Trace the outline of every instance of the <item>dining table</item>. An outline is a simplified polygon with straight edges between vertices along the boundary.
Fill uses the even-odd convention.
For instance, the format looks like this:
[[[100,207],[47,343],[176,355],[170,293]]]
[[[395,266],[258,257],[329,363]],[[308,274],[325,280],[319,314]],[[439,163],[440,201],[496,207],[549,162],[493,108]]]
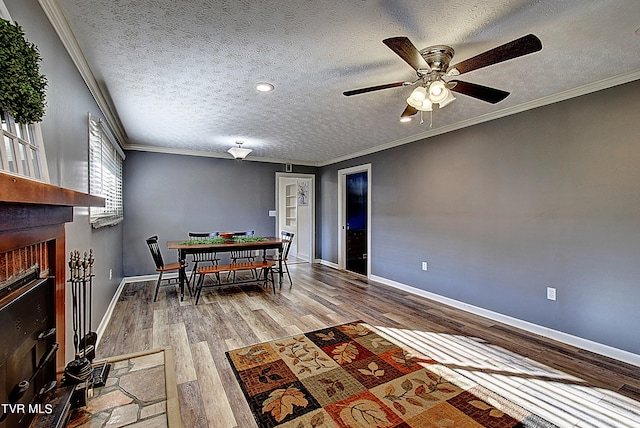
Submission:
[[[257,251],[261,251],[263,260],[266,260],[266,251],[272,249],[277,249],[280,254],[283,248],[283,241],[279,238],[275,237],[235,238],[224,239],[182,240],[173,240],[167,241],[167,248],[171,250],[177,250],[178,254],[178,260],[181,266],[179,272],[180,294],[180,300],[184,300],[184,285],[188,281],[186,273],[186,259],[189,254],[202,253],[208,252],[217,254],[243,250]],[[282,287],[283,278],[282,265],[282,260],[278,258],[279,287]]]

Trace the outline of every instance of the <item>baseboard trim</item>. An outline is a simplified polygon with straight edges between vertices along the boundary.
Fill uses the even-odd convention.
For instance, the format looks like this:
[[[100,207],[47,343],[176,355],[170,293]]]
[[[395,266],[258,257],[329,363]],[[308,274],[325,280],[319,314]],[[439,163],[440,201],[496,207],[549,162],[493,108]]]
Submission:
[[[100,323],[97,328],[96,332],[97,336],[96,347],[98,346],[106,328],[111,318],[117,302],[126,284],[135,282],[146,281],[156,281],[158,276],[157,274],[153,275],[147,275],[128,277],[123,278],[116,290],[105,313],[102,318]],[[173,273],[171,274],[163,275],[163,279],[177,278],[177,273]]]
[[[101,339],[114,311],[116,304],[121,294],[124,287],[127,282],[127,278],[123,278],[116,290],[109,304],[105,313],[102,318],[100,323],[97,328],[96,333],[97,334],[96,347],[97,348],[101,341]]]
[[[330,267],[339,270],[339,268],[338,264],[321,259],[317,259],[317,263],[319,263],[322,265]]]
[[[490,319],[548,338],[592,352],[640,367],[640,355],[626,351],[556,330],[475,306],[401,283],[371,274],[370,279],[383,284],[418,296],[423,297]]]
[[[626,351],[549,328],[472,305],[398,282],[374,275],[370,275],[368,279],[415,295],[439,302],[458,309],[490,319],[573,346],[640,367],[640,355]],[[100,342],[105,329],[109,322],[124,286],[128,283],[143,281],[153,281],[157,280],[157,275],[143,275],[123,278],[116,291],[97,329],[97,346]],[[338,264],[321,259],[316,259],[316,263],[339,270]],[[162,278],[170,278],[177,277],[177,274],[170,274]]]

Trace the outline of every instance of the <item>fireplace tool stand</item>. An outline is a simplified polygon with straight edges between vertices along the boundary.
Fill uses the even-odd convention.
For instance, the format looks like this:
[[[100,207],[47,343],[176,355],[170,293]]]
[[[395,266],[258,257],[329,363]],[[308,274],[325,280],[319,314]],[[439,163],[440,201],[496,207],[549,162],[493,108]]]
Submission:
[[[93,251],[86,252],[81,256],[77,250],[70,253],[69,265],[70,273],[69,285],[72,293],[72,317],[73,339],[75,358],[66,365],[62,382],[67,385],[76,385],[73,401],[75,407],[81,407],[86,405],[86,400],[92,396],[94,387],[104,386],[110,367],[108,363],[93,365],[92,362],[95,357],[95,349],[97,341],[97,335],[92,329],[92,321],[93,269],[94,262]]]

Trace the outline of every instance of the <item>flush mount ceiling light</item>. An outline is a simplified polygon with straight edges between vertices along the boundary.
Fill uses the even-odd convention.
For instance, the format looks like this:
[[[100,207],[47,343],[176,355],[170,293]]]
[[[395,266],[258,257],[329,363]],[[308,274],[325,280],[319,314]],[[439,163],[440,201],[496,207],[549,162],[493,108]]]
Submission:
[[[246,149],[241,147],[243,143],[242,141],[236,141],[237,147],[233,147],[228,150],[227,152],[231,154],[235,159],[241,160],[245,158],[252,150],[250,149]]]
[[[274,90],[274,86],[272,84],[264,82],[261,82],[256,84],[256,90],[258,90],[260,92],[270,92],[270,91]]]

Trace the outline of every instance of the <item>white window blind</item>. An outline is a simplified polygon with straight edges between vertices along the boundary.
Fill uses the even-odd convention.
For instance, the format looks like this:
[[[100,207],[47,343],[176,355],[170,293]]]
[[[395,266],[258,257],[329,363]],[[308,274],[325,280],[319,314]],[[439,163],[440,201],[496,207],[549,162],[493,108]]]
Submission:
[[[125,156],[103,121],[89,114],[89,194],[105,198],[105,207],[90,207],[90,222],[94,228],[116,225],[123,220],[123,161]]]

